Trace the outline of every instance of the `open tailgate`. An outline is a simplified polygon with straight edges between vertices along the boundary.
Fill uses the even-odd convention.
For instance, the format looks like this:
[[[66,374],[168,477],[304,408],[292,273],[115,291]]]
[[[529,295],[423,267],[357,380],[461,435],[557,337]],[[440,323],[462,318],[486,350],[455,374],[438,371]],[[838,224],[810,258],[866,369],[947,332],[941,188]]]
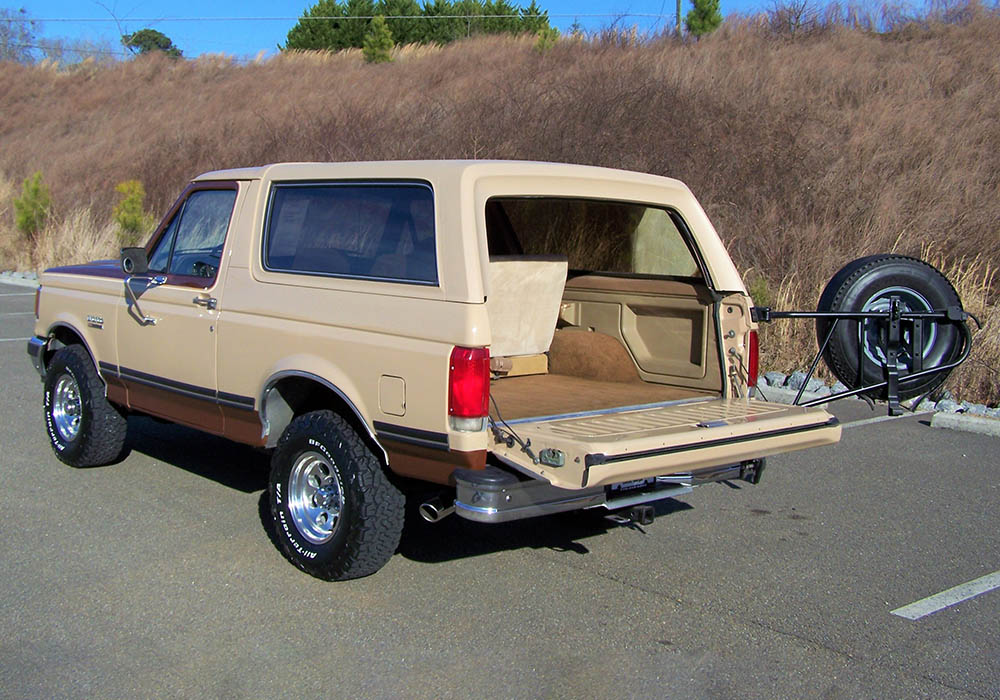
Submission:
[[[497,440],[489,449],[504,461],[541,477],[562,488],[578,489],[737,463],[747,460],[838,442],[841,430],[838,420],[822,409],[783,405],[747,399],[695,399],[686,401],[517,420],[498,424],[501,434],[513,433],[530,448],[526,451],[514,440]]]

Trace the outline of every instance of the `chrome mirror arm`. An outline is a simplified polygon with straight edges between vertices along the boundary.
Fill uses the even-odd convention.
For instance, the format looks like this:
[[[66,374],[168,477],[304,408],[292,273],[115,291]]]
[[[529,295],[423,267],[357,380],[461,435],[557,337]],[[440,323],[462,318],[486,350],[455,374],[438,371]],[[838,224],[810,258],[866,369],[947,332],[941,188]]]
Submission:
[[[148,277],[130,276],[125,279],[124,283],[130,312],[139,322],[143,326],[156,324],[157,319],[146,315],[142,310],[138,301],[138,296],[132,287],[132,283],[140,281],[145,282],[145,287],[143,291],[162,285],[167,282],[167,276],[159,275],[154,277]]]

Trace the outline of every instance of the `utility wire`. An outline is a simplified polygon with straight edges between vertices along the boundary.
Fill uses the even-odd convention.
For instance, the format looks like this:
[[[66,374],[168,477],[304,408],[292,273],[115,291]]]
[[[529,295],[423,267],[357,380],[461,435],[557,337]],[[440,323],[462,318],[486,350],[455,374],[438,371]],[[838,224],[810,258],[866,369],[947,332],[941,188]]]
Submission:
[[[128,57],[134,55],[130,53],[113,51],[103,49],[83,47],[79,47],[57,44],[47,45],[14,43],[12,42],[5,45],[13,48],[34,49],[45,51],[55,51],[62,52],[66,54],[72,54],[76,53],[88,55],[96,54],[113,56]]]
[[[115,19],[111,18],[69,18],[65,17],[45,18],[3,18],[3,22],[71,22],[115,23],[116,21],[138,23],[181,22],[231,22],[254,21],[310,21],[333,20],[372,20],[377,15],[359,16],[338,16],[270,16],[248,17],[144,17]],[[530,15],[512,14],[444,15],[381,15],[386,20],[406,19],[411,20],[460,19],[516,19],[573,18],[585,18],[628,17],[662,19],[673,15],[650,13],[547,13]]]

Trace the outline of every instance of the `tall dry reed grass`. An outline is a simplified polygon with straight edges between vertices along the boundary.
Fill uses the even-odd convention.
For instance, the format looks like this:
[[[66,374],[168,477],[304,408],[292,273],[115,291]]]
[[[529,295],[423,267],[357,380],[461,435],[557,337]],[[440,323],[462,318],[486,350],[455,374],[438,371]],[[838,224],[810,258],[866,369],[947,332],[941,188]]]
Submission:
[[[530,39],[485,37],[436,48],[403,49],[392,64],[368,65],[356,53],[288,54],[244,64],[219,56],[181,62],[153,57],[72,72],[4,64],[0,70],[0,170],[14,183],[41,169],[60,212],[87,209],[92,227],[109,219],[116,182],[135,178],[145,183],[151,209],[161,214],[191,176],[207,170],[280,161],[436,158],[506,158],[562,161],[617,167],[679,177],[697,194],[753,287],[773,297],[757,301],[787,308],[812,308],[827,279],[849,259],[884,250],[917,256],[930,249],[938,265],[961,280],[967,305],[980,309],[989,329],[978,336],[975,357],[954,381],[967,396],[995,403],[999,398],[995,276],[1000,256],[1000,65],[989,47],[1000,45],[1000,15],[972,4],[957,21],[902,24],[881,35],[833,22],[793,35],[756,20],[737,21],[698,42],[606,35],[565,40],[541,54]],[[816,345],[812,331],[775,326],[764,330],[764,364],[785,370],[801,366]],[[0,216],[0,267],[24,263],[11,246],[10,215]],[[43,263],[64,262],[55,243],[35,256]],[[96,256],[108,254],[103,238],[93,238]]]

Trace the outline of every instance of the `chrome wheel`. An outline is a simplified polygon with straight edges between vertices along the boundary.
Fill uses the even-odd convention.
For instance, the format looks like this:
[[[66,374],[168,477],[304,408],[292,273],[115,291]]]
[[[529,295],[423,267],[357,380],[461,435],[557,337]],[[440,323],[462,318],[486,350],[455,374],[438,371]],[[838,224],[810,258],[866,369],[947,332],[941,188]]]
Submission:
[[[52,395],[52,420],[59,435],[66,443],[71,442],[79,435],[82,410],[82,404],[79,387],[75,378],[67,372],[60,376]]]
[[[866,301],[861,310],[865,312],[889,312],[891,296],[896,296],[899,301],[900,310],[904,312],[923,312],[933,310],[933,305],[921,294],[911,288],[896,286],[881,290]],[[885,360],[884,347],[886,343],[886,324],[874,321],[866,320],[858,326],[865,355],[879,367]],[[906,371],[913,366],[913,358],[910,352],[910,328],[907,324],[902,327],[902,341],[897,360],[897,369]],[[924,358],[937,340],[937,324],[931,323],[925,325],[921,354]]]
[[[316,451],[308,451],[301,454],[292,467],[289,478],[288,508],[296,528],[303,537],[313,544],[321,544],[331,539],[336,531],[340,518],[343,501],[343,491],[339,474],[336,468],[326,456]]]

